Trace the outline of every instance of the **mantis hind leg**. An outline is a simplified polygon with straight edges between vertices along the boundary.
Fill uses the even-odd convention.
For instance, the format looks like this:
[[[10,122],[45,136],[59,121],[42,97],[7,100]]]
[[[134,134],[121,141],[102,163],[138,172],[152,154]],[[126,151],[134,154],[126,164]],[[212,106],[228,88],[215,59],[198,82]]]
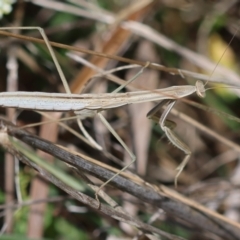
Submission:
[[[98,197],[98,192],[105,186],[110,182],[117,176],[127,169],[130,165],[131,165],[136,161],[136,157],[133,153],[120,137],[117,133],[111,126],[109,123],[101,113],[98,113],[98,115],[100,119],[102,122],[113,135],[127,152],[129,155],[131,159],[131,162],[130,162],[118,172],[104,183],[100,186],[99,190],[95,193],[96,198],[99,202]],[[143,71],[149,64],[149,62],[147,62],[145,66],[132,78],[122,85],[113,91],[113,93],[116,93],[120,91],[125,87],[136,79]]]
[[[97,191],[96,191],[95,195],[98,202],[99,202],[98,195],[99,191],[110,182],[117,176],[127,169],[130,165],[131,165],[136,161],[136,157],[124,142],[116,132],[111,126],[109,123],[101,113],[98,113],[98,115],[100,119],[102,122],[113,135],[118,141],[126,151],[127,151],[131,158],[131,162],[129,163],[113,176],[101,185]]]

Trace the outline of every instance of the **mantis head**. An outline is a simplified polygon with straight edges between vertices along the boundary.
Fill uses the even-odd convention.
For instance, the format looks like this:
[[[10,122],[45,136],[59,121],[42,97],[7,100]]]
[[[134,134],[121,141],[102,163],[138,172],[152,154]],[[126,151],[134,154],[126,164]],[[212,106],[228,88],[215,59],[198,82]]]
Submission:
[[[206,94],[205,93],[205,86],[202,81],[199,81],[199,79],[196,83],[196,92],[199,97],[204,98]]]

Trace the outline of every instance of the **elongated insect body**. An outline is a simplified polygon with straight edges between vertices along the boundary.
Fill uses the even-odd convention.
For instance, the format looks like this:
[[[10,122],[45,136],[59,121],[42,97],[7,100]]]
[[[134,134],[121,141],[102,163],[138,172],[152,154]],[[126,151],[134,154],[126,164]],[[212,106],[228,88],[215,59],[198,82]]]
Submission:
[[[167,88],[147,91],[140,91],[124,93],[118,93],[121,89],[134,80],[139,74],[129,80],[122,86],[116,89],[113,93],[97,94],[82,94],[80,95],[72,94],[69,87],[63,72],[59,64],[52,48],[43,29],[38,27],[13,27],[9,28],[0,28],[11,30],[18,29],[27,30],[34,29],[39,31],[43,38],[51,55],[67,93],[66,94],[58,93],[21,92],[6,92],[0,93],[0,107],[11,107],[25,109],[45,111],[74,111],[79,116],[77,120],[79,126],[84,135],[91,145],[97,149],[102,150],[101,146],[97,144],[95,140],[89,135],[83,126],[81,120],[87,116],[93,116],[96,112],[102,122],[119,142],[129,155],[131,157],[132,161],[104,183],[100,187],[96,192],[96,198],[98,201],[98,192],[114,178],[135,162],[136,157],[116,132],[111,126],[100,112],[102,110],[119,107],[129,104],[141,103],[153,101],[170,100],[174,102],[179,99],[190,95],[196,92],[197,96],[204,97],[205,95],[205,90],[204,85],[201,81],[197,81],[195,86],[188,85],[180,86],[175,86]],[[164,111],[159,123],[165,133],[172,143],[186,154],[184,161],[180,165],[177,170],[176,180],[186,164],[191,153],[187,146],[174,134],[168,126],[166,118],[170,111],[173,105],[170,103]],[[155,108],[150,113],[150,118],[155,113]],[[147,67],[150,64],[147,62],[143,69]]]
[[[129,104],[140,103],[152,101],[156,101],[166,99],[177,99],[182,98],[196,92],[196,86],[187,85],[185,86],[175,86],[163,89],[159,89],[151,91],[140,91],[124,93],[115,93],[93,94],[83,94],[79,95],[75,94],[53,93],[31,92],[4,92],[0,93],[0,107],[12,107],[16,108],[37,110],[48,111],[79,111],[84,109],[93,110],[101,110],[123,106]]]

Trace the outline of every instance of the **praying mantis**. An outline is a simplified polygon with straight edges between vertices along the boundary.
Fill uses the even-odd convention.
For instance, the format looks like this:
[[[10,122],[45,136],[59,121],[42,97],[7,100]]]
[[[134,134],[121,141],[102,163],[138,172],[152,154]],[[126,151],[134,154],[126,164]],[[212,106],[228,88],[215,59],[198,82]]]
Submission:
[[[128,81],[122,86],[121,86],[111,93],[97,94],[83,94],[79,95],[71,93],[65,77],[52,48],[42,28],[36,27],[12,27],[8,28],[0,28],[0,30],[12,30],[16,29],[27,30],[38,30],[41,34],[45,42],[58,71],[60,77],[63,83],[66,93],[50,93],[28,92],[4,92],[0,93],[0,106],[7,108],[8,107],[46,111],[69,111],[73,110],[77,114],[81,129],[82,128],[81,121],[82,118],[93,116],[97,114],[103,123],[125,149],[133,160],[111,178],[100,186],[100,190],[114,178],[135,162],[136,158],[135,156],[107,121],[101,113],[101,111],[122,106],[129,104],[141,103],[151,101],[161,101],[165,100],[170,102],[165,109],[159,120],[159,124],[162,129],[171,143],[185,153],[186,155],[184,159],[177,169],[177,174],[175,178],[175,186],[177,183],[177,179],[189,160],[191,152],[188,146],[182,142],[166,123],[167,117],[177,100],[195,93],[200,97],[205,97],[205,90],[203,82],[197,81],[195,86],[188,85],[180,86],[175,86],[167,88],[148,91],[139,91],[124,93],[119,93],[120,90],[135,79],[135,78]],[[150,119],[155,114],[161,104],[153,108],[147,115]],[[85,135],[88,139],[89,135],[85,134]],[[148,63],[144,66],[147,67]]]

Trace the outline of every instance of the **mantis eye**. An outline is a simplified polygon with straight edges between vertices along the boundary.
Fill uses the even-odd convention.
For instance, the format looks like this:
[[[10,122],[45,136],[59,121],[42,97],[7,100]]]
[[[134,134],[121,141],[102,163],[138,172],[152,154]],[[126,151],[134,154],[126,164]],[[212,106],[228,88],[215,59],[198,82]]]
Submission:
[[[204,98],[206,94],[205,93],[205,86],[202,81],[197,81],[196,84],[196,92],[198,96]]]

